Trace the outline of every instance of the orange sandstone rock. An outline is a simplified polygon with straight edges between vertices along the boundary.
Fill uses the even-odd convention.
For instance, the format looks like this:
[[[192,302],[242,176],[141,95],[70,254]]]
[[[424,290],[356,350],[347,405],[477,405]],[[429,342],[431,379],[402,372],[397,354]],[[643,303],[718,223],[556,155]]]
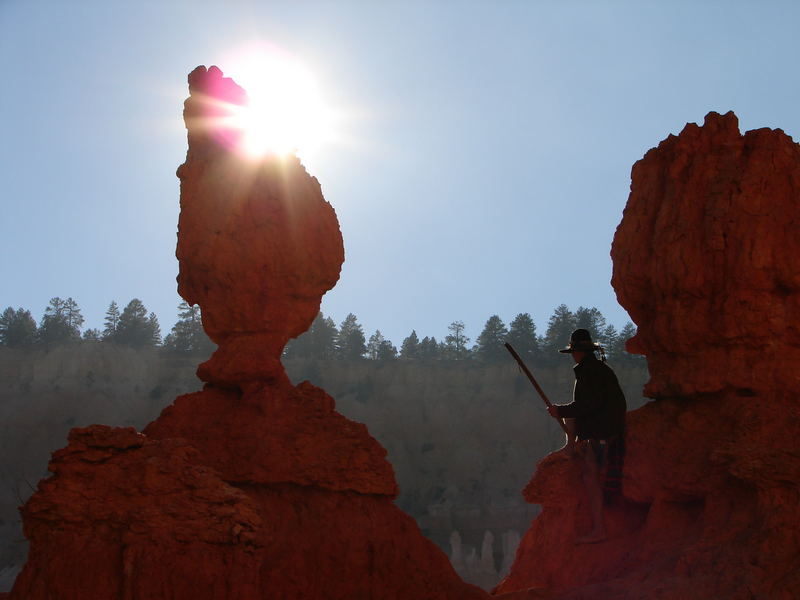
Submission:
[[[181,207],[177,251],[179,263],[178,291],[189,303],[201,305],[204,329],[219,347],[210,360],[202,365],[197,374],[205,381],[240,387],[250,381],[278,377],[283,371],[278,359],[287,341],[305,331],[319,312],[321,296],[337,283],[344,254],[342,239],[334,209],[324,200],[318,180],[308,174],[296,156],[257,158],[249,157],[238,146],[242,132],[229,121],[247,102],[246,92],[215,67],[198,67],[189,76],[190,97],[186,100],[184,113],[189,139],[188,156],[177,172],[181,182]]]
[[[497,588],[498,598],[617,599],[800,598],[800,402],[800,376],[795,364],[799,357],[800,241],[800,148],[781,131],[759,130],[740,135],[735,115],[710,113],[702,127],[689,124],[678,137],[671,136],[634,165],[630,198],[613,243],[614,285],[620,301],[638,324],[638,334],[628,344],[630,350],[646,353],[652,378],[645,391],[657,400],[629,414],[623,498],[605,509],[610,539],[596,545],[575,545],[575,539],[590,528],[589,515],[576,464],[553,456],[543,459],[524,495],[544,508],[521,543],[511,574]]]
[[[633,166],[631,193],[612,246],[614,273],[612,281],[620,301],[638,325],[638,334],[628,343],[631,351],[647,355],[651,378],[645,392],[649,397],[689,396],[733,389],[745,394],[775,389],[800,389],[800,371],[795,366],[800,357],[800,238],[796,230],[800,217],[800,148],[781,130],[759,129],[740,135],[737,117],[731,112],[723,116],[710,112],[702,127],[689,123],[679,136],[670,136]]]
[[[319,310],[321,296],[336,283],[344,255],[336,214],[295,157],[251,159],[237,151],[240,133],[226,121],[232,106],[246,104],[245,92],[215,68],[198,67],[189,77],[191,95],[184,110],[190,140],[187,161],[177,170],[181,181],[181,211],[178,236],[179,292],[188,302],[201,304],[204,328],[220,348],[197,372],[207,383],[202,391],[181,396],[141,433],[98,426],[72,430],[69,446],[53,455],[50,478],[42,482],[22,511],[30,547],[29,558],[11,593],[12,600],[59,600],[168,598],[172,600],[383,599],[479,600],[487,593],[461,581],[442,552],[422,535],[415,522],[392,503],[398,488],[384,450],[362,425],[337,414],[332,397],[307,382],[293,387],[278,360],[287,340],[307,329]]]

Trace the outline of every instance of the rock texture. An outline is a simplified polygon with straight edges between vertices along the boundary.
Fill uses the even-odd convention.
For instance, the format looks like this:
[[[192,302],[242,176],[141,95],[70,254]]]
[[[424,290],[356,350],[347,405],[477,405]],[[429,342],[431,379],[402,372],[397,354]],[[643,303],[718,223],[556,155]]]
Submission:
[[[238,386],[249,381],[283,377],[280,355],[288,340],[306,330],[318,313],[322,295],[336,284],[345,255],[335,211],[324,199],[317,179],[308,175],[296,156],[274,157],[263,160],[247,157],[237,146],[242,130],[228,126],[231,115],[248,102],[244,90],[216,67],[195,69],[189,76],[190,98],[185,102],[184,118],[188,128],[189,148],[186,161],[176,172],[181,181],[181,204],[177,253],[180,266],[177,290],[188,303],[202,306],[204,329],[219,348],[197,373],[203,381]]]
[[[255,160],[237,152],[238,131],[226,120],[231,106],[246,104],[245,92],[215,68],[198,67],[189,77],[191,95],[184,110],[189,136],[188,161],[177,170],[181,181],[181,214],[178,233],[179,291],[188,302],[201,304],[205,329],[220,348],[197,372],[207,383],[202,391],[180,397],[140,434],[136,430],[98,426],[72,430],[68,447],[55,453],[49,467],[54,475],[43,481],[21,512],[30,546],[29,558],[11,593],[11,598],[29,600],[94,598],[200,600],[410,598],[485,598],[486,593],[459,580],[447,559],[393,503],[398,489],[384,450],[361,425],[336,413],[332,397],[308,383],[292,387],[278,359],[287,340],[307,328],[318,311],[322,294],[336,283],[343,258],[342,241],[334,211],[295,157],[268,156]]]
[[[709,114],[702,127],[689,123],[679,136],[670,136],[633,166],[631,194],[612,248],[614,267],[613,283],[619,299],[638,325],[638,333],[629,343],[630,350],[647,355],[651,378],[646,390],[649,397],[687,396],[737,390],[743,393],[800,388],[800,371],[794,366],[800,358],[800,241],[797,228],[800,217],[800,147],[780,130],[760,129],[740,134],[735,114]]]
[[[800,597],[800,416],[800,380],[797,372],[800,281],[797,228],[800,223],[800,148],[781,131],[761,129],[740,135],[736,115],[709,113],[702,128],[690,123],[679,136],[670,136],[633,166],[630,198],[613,243],[614,285],[620,301],[640,327],[628,349],[646,353],[652,378],[645,391],[657,400],[629,414],[623,497],[606,509],[610,538],[602,544],[575,546],[575,538],[590,528],[577,464],[554,455],[542,460],[524,495],[544,508],[521,543],[513,569],[497,590],[499,597],[510,599],[533,598],[673,599],[746,598],[790,599]]]

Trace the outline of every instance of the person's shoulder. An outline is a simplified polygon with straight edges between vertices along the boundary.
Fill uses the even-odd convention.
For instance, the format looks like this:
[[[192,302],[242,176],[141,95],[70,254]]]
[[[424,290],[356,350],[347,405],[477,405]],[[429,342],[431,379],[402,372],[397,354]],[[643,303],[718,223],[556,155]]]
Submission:
[[[594,360],[592,366],[593,369],[602,374],[606,376],[612,376],[616,378],[616,375],[612,367],[605,362],[600,360]]]

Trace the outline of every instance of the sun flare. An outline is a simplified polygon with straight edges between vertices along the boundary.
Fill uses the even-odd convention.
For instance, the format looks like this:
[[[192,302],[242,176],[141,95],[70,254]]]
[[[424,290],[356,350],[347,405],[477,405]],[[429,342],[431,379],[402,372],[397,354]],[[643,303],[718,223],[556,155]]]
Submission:
[[[297,59],[276,49],[243,52],[234,63],[229,73],[247,92],[249,99],[248,105],[232,109],[231,125],[242,132],[241,149],[246,155],[256,158],[269,154],[284,155],[294,153],[301,155],[312,154],[333,137],[333,112],[325,101],[315,78],[310,70]]]

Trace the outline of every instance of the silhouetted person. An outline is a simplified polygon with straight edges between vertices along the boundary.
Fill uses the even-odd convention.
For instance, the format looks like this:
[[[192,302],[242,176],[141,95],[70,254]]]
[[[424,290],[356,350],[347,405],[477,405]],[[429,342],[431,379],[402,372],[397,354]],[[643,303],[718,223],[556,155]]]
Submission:
[[[587,493],[593,523],[592,530],[586,535],[578,539],[578,543],[592,543],[602,541],[607,537],[603,515],[603,484],[601,474],[605,476],[607,484],[619,487],[621,474],[621,461],[624,454],[624,439],[626,402],[614,371],[603,361],[597,359],[594,352],[602,348],[592,341],[590,333],[584,329],[577,329],[572,334],[568,347],[558,352],[571,354],[574,360],[575,383],[572,403],[565,405],[554,405],[548,410],[553,417],[565,419],[568,436],[565,453],[582,457],[582,480]]]

